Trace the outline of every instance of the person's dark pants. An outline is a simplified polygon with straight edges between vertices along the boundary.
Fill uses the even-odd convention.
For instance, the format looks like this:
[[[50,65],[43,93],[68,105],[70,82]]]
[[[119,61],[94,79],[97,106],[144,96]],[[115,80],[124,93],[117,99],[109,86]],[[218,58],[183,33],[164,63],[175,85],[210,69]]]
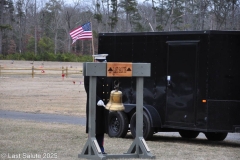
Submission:
[[[104,142],[104,134],[96,134],[96,138],[100,148],[103,153],[104,151],[104,146],[103,148]]]

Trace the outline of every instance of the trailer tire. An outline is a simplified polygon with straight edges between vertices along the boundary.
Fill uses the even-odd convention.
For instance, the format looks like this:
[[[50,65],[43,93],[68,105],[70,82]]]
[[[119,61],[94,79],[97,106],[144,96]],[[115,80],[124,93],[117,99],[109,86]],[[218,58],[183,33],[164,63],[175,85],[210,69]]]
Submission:
[[[204,133],[206,137],[209,141],[222,141],[227,137],[228,133],[226,132],[220,132],[222,133],[218,132],[207,132],[205,133]]]
[[[179,133],[182,138],[186,138],[191,139],[196,138],[199,134],[200,133],[196,131],[192,131],[182,130],[184,131],[179,131]]]
[[[111,112],[109,113],[108,124],[108,133],[109,137],[124,138],[126,135],[128,131],[128,127],[129,121],[127,117],[126,113],[118,111],[119,112]]]
[[[153,130],[151,126],[151,122],[149,117],[145,111],[143,113],[143,136],[145,140],[148,140],[152,138],[153,134]],[[137,137],[136,136],[136,113],[134,113],[131,118],[130,123],[130,128],[132,135],[133,138]]]

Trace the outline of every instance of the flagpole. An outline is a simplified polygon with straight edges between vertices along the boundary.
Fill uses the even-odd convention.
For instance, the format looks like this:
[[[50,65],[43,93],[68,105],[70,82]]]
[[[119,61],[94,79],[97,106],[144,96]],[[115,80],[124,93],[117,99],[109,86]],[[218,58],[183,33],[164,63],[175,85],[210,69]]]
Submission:
[[[94,56],[93,55],[95,54],[94,47],[94,38],[92,28],[92,22],[90,21],[91,26],[92,38],[92,48],[93,54],[92,52],[93,61],[94,63]]]

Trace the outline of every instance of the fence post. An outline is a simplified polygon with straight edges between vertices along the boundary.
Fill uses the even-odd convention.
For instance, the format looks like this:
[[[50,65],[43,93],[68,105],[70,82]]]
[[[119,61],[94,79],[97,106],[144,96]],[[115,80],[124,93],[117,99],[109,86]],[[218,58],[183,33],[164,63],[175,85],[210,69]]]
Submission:
[[[68,67],[66,67],[66,79],[68,76]]]
[[[62,75],[64,75],[64,67],[62,65]]]
[[[34,78],[34,66],[32,66],[32,78]]]

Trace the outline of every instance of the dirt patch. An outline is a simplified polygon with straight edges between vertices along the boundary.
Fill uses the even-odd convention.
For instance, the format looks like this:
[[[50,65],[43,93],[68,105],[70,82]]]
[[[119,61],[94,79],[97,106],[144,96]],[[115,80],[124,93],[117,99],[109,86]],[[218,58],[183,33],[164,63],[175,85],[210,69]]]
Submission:
[[[40,113],[49,113],[69,115],[76,115],[85,116],[86,93],[85,92],[83,82],[83,78],[82,74],[69,75],[68,78],[64,77],[63,79],[61,71],[55,72],[56,73],[42,74],[37,75],[33,78],[29,75],[3,74],[1,74],[0,83],[0,109],[5,110],[9,110],[29,112]],[[82,63],[58,62],[44,62],[45,64],[43,69],[48,68],[62,68],[62,66],[72,66],[72,68],[82,69]],[[15,61],[13,65],[10,61],[0,61],[0,64],[6,68],[22,68],[31,67],[31,62],[27,61]],[[41,62],[33,62],[37,63],[41,64]],[[8,73],[12,73],[9,70]]]

